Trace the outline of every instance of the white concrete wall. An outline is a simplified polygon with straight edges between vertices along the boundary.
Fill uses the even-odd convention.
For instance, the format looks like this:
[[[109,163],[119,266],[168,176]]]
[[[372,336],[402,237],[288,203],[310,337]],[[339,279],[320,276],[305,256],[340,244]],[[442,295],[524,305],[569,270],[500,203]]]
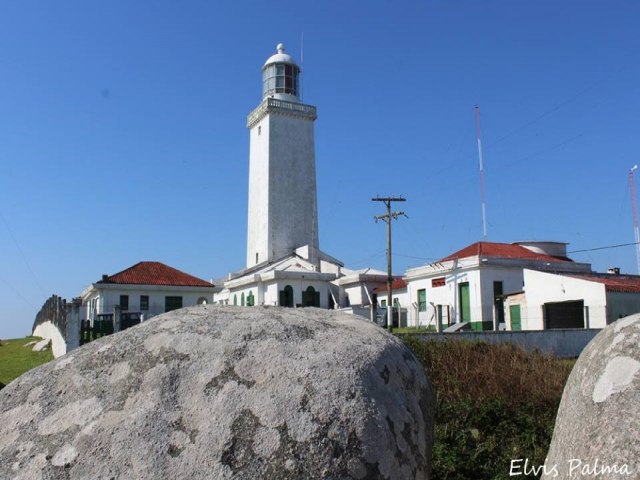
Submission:
[[[449,294],[449,290],[446,286],[431,290],[431,279],[422,278],[417,280],[408,282],[407,288],[408,302],[407,313],[409,326],[427,326],[433,322],[435,313],[434,305],[441,304],[450,305],[451,301]],[[418,311],[418,290],[425,289],[426,291],[427,310],[422,312]]]
[[[362,284],[358,283],[350,284],[344,287],[343,292],[343,299],[348,295],[349,305],[347,306],[356,306],[363,305],[366,297]],[[345,304],[340,306],[346,306]],[[367,304],[369,303],[367,299]]]
[[[304,279],[280,279],[270,282],[264,282],[250,287],[234,289],[230,293],[230,300],[229,304],[233,305],[234,295],[237,299],[237,305],[240,306],[243,292],[245,297],[245,305],[249,292],[253,292],[255,299],[255,306],[262,305],[279,305],[280,296],[280,292],[288,285],[292,287],[294,297],[293,299],[294,307],[298,305],[302,305],[303,293],[310,286],[314,288],[316,292],[319,292],[320,308],[328,308],[328,294],[330,286],[329,282],[317,281],[311,281]]]
[[[407,278],[409,300],[411,307],[409,311],[409,324],[415,326],[426,326],[435,322],[437,305],[448,306],[451,317],[451,323],[456,323],[460,321],[459,303],[459,285],[463,283],[469,283],[469,293],[471,316],[472,322],[493,322],[494,314],[494,300],[493,281],[499,281],[503,282],[503,293],[512,293],[522,290],[523,280],[522,268],[486,267],[460,269],[432,273],[428,276],[415,279]],[[426,290],[427,310],[423,312],[418,312],[418,292],[421,288]],[[433,279],[445,278],[445,286],[432,287]]]
[[[69,352],[79,347],[80,337],[80,322],[82,319],[83,310],[81,305],[73,304],[67,304],[66,331],[66,351]]]
[[[256,252],[258,256],[258,263],[265,261],[269,258],[270,244],[268,231],[269,209],[269,191],[270,187],[269,176],[269,146],[270,124],[267,116],[250,130],[249,180],[248,207],[247,252],[246,263],[247,268],[256,265]]]
[[[82,319],[89,319],[90,298],[99,298],[98,304],[97,313],[113,313],[114,306],[119,305],[120,299],[120,295],[128,295],[129,299],[129,311],[141,311],[146,319],[165,312],[165,296],[181,296],[183,307],[191,306],[197,304],[199,299],[204,297],[209,304],[213,302],[213,292],[204,289],[200,290],[189,289],[188,287],[170,287],[150,286],[142,287],[125,285],[119,286],[110,286],[107,288],[101,288],[85,300],[83,306],[85,315]],[[140,295],[145,295],[149,296],[149,308],[146,312],[140,309]]]
[[[503,288],[503,294],[515,293],[523,291],[524,276],[522,269],[511,269],[499,267],[481,268],[482,287],[482,303],[483,321],[494,321],[494,282],[502,282]]]
[[[606,294],[604,284],[566,276],[525,269],[524,274],[526,305],[527,303],[526,316],[522,316],[522,330],[544,330],[543,305],[546,303],[584,300],[584,305],[589,310],[589,328],[603,328],[606,324],[607,313],[606,308]]]
[[[51,322],[47,321],[38,325],[33,331],[33,335],[51,340],[51,347],[54,358],[57,358],[67,353],[67,349],[66,342],[58,328]]]
[[[273,251],[277,257],[288,253],[297,247],[308,245],[318,248],[315,153],[313,121],[288,115],[271,115],[269,117],[271,123],[270,130],[270,226]]]
[[[401,309],[405,309],[409,311],[411,307],[409,300],[409,294],[407,289],[401,289],[397,290],[392,290],[392,306],[395,305],[396,300],[399,304]],[[377,296],[378,308],[381,308],[382,301],[387,301],[387,291],[379,292],[378,291]],[[407,326],[413,326],[408,323]],[[407,316],[407,323],[408,321],[408,313]]]
[[[271,112],[250,130],[249,209],[248,213],[247,268],[268,260],[273,260],[292,252],[298,247],[310,245],[318,249],[315,153],[313,120],[299,116]]]
[[[408,281],[408,291],[412,308],[409,312],[409,316],[417,314],[417,321],[413,318],[408,322],[412,325],[426,326],[430,324],[434,324],[437,305],[448,306],[451,317],[451,323],[456,323],[460,321],[459,304],[459,284],[468,282],[471,312],[471,320],[476,321],[481,321],[481,289],[479,283],[479,273],[476,269],[468,271],[457,271],[453,273],[438,275],[413,281]],[[427,311],[417,313],[418,297],[418,292],[421,288],[426,290]],[[432,279],[445,277],[445,286],[432,287]]]

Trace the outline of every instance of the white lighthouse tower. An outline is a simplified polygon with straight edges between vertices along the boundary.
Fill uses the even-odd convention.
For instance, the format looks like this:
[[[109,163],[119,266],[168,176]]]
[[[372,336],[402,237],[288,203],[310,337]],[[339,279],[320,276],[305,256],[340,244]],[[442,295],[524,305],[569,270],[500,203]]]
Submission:
[[[243,306],[268,305],[295,307],[345,308],[368,317],[372,314],[373,288],[386,285],[387,273],[371,269],[350,270],[339,260],[319,250],[314,133],[314,122],[317,117],[316,107],[301,103],[299,85],[300,68],[279,43],[276,53],[268,59],[262,68],[263,86],[262,102],[248,115],[247,123],[250,133],[249,195],[246,268],[241,271],[229,273],[222,290],[214,295],[214,303]]]
[[[297,249],[307,246],[311,257],[318,249],[318,240],[314,127],[314,122],[317,117],[315,106],[301,104],[299,86],[300,69],[291,56],[285,53],[284,46],[279,43],[276,53],[268,59],[262,68],[263,89],[261,104],[248,115],[247,126],[250,130],[250,153],[247,252],[246,267],[250,268],[259,264],[272,262],[291,254]]]

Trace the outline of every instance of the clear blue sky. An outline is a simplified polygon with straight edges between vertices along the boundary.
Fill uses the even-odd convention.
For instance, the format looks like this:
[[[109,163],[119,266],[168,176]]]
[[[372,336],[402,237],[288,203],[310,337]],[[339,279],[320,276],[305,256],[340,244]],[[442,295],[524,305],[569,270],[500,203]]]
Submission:
[[[640,2],[583,0],[415,1],[155,1],[113,0],[108,2],[20,0],[0,2],[0,338],[26,336],[41,305],[53,293],[70,300],[104,273],[113,274],[141,260],[158,260],[205,279],[218,278],[244,267],[248,173],[248,134],[245,116],[261,101],[261,66],[281,41],[297,60],[304,31],[303,101],[317,106],[316,149],[321,248],[353,268],[385,268],[385,226],[372,220],[383,206],[370,200],[375,195],[405,195],[407,202],[399,206],[410,216],[394,223],[394,272],[442,257],[483,237],[473,106],[481,105],[489,241],[552,240],[569,242],[569,251],[634,242],[627,173],[640,158]],[[619,265],[624,272],[636,273],[634,246],[573,254],[576,260],[591,262],[597,271]]]

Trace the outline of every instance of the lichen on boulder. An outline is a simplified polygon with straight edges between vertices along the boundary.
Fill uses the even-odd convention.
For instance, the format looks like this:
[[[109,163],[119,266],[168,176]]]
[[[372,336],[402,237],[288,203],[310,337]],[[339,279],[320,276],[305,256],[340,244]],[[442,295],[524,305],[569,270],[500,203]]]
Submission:
[[[311,308],[243,307],[196,306],[164,314],[131,329],[100,339],[23,375],[0,392],[0,478],[209,479],[213,478],[326,479],[429,479],[435,402],[433,390],[414,354],[401,342],[372,323],[347,314]]]
[[[617,321],[603,329],[586,347],[573,368],[565,387],[556,420],[552,441],[545,465],[546,474],[542,478],[640,478],[640,314],[636,314]]]

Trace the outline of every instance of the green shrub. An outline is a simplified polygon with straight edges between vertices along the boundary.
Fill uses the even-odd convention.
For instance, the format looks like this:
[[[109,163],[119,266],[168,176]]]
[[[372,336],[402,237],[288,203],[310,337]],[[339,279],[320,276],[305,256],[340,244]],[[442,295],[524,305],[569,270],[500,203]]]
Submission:
[[[557,410],[564,386],[574,362],[555,358],[537,353],[530,353],[510,344],[492,344],[454,340],[424,342],[413,336],[408,336],[403,339],[412,348],[423,365],[436,390],[437,395],[435,437],[433,453],[433,479],[461,480],[508,479],[511,460],[525,458],[533,465],[543,465],[551,438]],[[521,476],[518,478],[537,478]]]

